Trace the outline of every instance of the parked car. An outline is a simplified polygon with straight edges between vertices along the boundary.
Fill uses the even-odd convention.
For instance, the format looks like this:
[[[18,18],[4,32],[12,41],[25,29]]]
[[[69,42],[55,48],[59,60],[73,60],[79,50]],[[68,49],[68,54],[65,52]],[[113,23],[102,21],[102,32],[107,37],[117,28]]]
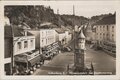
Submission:
[[[63,51],[68,52],[72,51],[73,50],[69,47],[63,47]]]

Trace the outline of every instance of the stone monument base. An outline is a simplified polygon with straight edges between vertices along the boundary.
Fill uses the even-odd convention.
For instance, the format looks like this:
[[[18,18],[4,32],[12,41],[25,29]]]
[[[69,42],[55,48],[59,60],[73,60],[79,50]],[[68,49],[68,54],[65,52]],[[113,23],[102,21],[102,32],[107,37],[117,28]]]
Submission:
[[[85,68],[81,69],[77,67],[77,68],[73,65],[75,64],[69,64],[69,69],[67,71],[67,75],[94,75],[94,70],[91,69],[93,68],[87,68],[85,65]]]

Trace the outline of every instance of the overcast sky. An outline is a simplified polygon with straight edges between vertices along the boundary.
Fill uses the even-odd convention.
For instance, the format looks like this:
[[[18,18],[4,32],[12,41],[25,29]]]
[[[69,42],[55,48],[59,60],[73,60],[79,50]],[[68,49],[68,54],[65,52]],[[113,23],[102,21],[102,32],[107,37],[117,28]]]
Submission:
[[[35,1],[26,1],[28,2],[22,1],[23,2],[13,1],[14,2],[10,1],[8,3],[8,1],[4,3],[10,5],[10,4],[13,5],[11,4],[17,5],[15,4],[20,5],[27,5],[25,4],[30,5],[42,5],[49,6],[53,9],[55,13],[57,13],[57,9],[59,9],[59,14],[73,14],[73,4],[75,8],[75,15],[89,17],[89,18],[96,15],[106,14],[110,13],[114,13],[116,10],[117,9],[116,6],[118,7],[120,3],[120,2],[116,0],[112,1],[114,0],[107,1],[109,0],[103,1],[105,0],[96,1],[98,0],[94,0],[88,1],[90,0],[87,0],[83,1],[37,1],[39,2]]]
[[[114,13],[116,11],[115,4],[116,6],[116,2],[101,1],[94,1],[88,2],[90,1],[86,1],[82,2],[84,1],[80,1],[78,2],[75,1],[71,2],[62,2],[50,3],[44,5],[50,5],[53,10],[54,8],[54,12],[57,13],[57,9],[59,9],[59,14],[73,14],[73,4],[75,8],[75,15],[89,17],[90,18],[92,16],[103,14]],[[57,5],[55,4],[57,3]]]

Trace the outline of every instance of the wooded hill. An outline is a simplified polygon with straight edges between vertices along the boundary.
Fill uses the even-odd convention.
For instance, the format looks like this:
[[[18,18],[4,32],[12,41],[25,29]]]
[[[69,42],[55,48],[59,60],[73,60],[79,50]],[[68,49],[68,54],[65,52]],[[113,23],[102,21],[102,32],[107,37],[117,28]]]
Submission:
[[[65,15],[61,15],[57,14],[54,13],[53,8],[52,10],[50,6],[45,7],[47,6],[39,5],[41,6],[5,6],[5,16],[9,17],[11,25],[12,24],[17,25],[25,23],[31,27],[29,28],[37,28],[39,27],[41,23],[47,22],[51,22],[53,24],[58,26],[59,28],[62,25],[67,26],[71,26],[73,28],[72,26],[74,25],[78,25],[80,26],[81,24],[85,24],[88,20],[88,19],[82,16]]]

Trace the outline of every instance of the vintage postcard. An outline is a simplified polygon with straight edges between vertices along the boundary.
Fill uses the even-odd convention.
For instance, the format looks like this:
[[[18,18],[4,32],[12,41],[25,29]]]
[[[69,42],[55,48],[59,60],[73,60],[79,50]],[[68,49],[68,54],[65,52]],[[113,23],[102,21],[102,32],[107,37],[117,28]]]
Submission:
[[[0,48],[1,48],[0,60],[1,64],[0,63],[1,68],[0,75],[1,73],[0,79],[7,79],[5,80],[11,79],[13,80],[30,79],[34,80],[39,79],[51,79],[49,80],[57,79],[64,80],[62,79],[74,80],[72,79],[92,80],[116,80],[120,79],[119,74],[120,76],[120,64],[119,43],[120,45],[119,38],[120,31],[119,13],[120,15],[119,1],[1,1],[0,5],[1,11],[1,26],[0,30],[1,34]]]

